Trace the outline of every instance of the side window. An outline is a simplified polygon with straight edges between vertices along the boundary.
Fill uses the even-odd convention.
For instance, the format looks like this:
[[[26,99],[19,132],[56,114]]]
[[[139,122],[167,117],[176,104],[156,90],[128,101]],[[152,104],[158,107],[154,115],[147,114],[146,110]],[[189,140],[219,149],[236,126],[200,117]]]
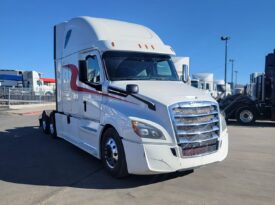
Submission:
[[[86,59],[87,73],[87,78],[88,82],[95,83],[99,83],[100,81],[100,68],[97,57],[95,56],[90,56]]]

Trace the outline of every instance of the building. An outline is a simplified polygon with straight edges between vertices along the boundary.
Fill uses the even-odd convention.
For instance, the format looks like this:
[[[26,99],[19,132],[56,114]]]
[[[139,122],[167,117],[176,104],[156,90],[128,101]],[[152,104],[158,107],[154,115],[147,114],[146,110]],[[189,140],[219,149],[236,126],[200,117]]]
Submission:
[[[15,88],[26,89],[36,94],[38,94],[53,95],[55,91],[55,79],[51,78],[42,78],[40,73],[36,71],[29,71],[0,69],[0,87],[4,89],[7,88]]]

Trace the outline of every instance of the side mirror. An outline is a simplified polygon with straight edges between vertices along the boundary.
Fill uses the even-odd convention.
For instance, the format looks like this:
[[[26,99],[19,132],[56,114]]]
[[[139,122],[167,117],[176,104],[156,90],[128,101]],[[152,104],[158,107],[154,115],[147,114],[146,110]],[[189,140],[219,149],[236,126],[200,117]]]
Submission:
[[[126,90],[127,94],[135,94],[139,92],[139,88],[138,85],[134,84],[127,84],[126,86]]]
[[[189,81],[189,69],[187,65],[182,65],[182,80],[185,84],[186,83]]]
[[[79,63],[79,80],[82,82],[87,82],[88,78],[87,80],[87,72],[86,61],[84,60],[80,60]]]

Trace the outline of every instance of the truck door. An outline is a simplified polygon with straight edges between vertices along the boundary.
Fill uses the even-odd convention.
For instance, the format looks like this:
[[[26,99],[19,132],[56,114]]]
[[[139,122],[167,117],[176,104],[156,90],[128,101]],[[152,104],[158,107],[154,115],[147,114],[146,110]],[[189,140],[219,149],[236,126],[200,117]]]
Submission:
[[[97,152],[98,138],[98,132],[100,124],[101,107],[102,99],[102,91],[103,73],[103,69],[101,60],[100,55],[98,51],[91,51],[80,55],[80,59],[81,63],[78,65],[80,66],[79,70],[80,80],[81,87],[79,94],[80,118],[80,124],[79,135],[80,139],[85,145],[89,149]],[[85,80],[81,80],[83,78],[83,74]]]

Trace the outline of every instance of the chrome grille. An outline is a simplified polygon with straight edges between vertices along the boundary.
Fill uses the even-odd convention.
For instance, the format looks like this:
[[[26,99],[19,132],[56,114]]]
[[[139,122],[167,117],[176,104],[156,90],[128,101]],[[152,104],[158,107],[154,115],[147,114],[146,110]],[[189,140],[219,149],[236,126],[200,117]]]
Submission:
[[[194,156],[211,153],[218,149],[218,140],[220,132],[219,109],[216,103],[205,101],[201,101],[199,102],[184,102],[175,104],[170,107],[170,111],[172,119],[174,126],[175,132],[178,142],[182,149],[182,156]]]

